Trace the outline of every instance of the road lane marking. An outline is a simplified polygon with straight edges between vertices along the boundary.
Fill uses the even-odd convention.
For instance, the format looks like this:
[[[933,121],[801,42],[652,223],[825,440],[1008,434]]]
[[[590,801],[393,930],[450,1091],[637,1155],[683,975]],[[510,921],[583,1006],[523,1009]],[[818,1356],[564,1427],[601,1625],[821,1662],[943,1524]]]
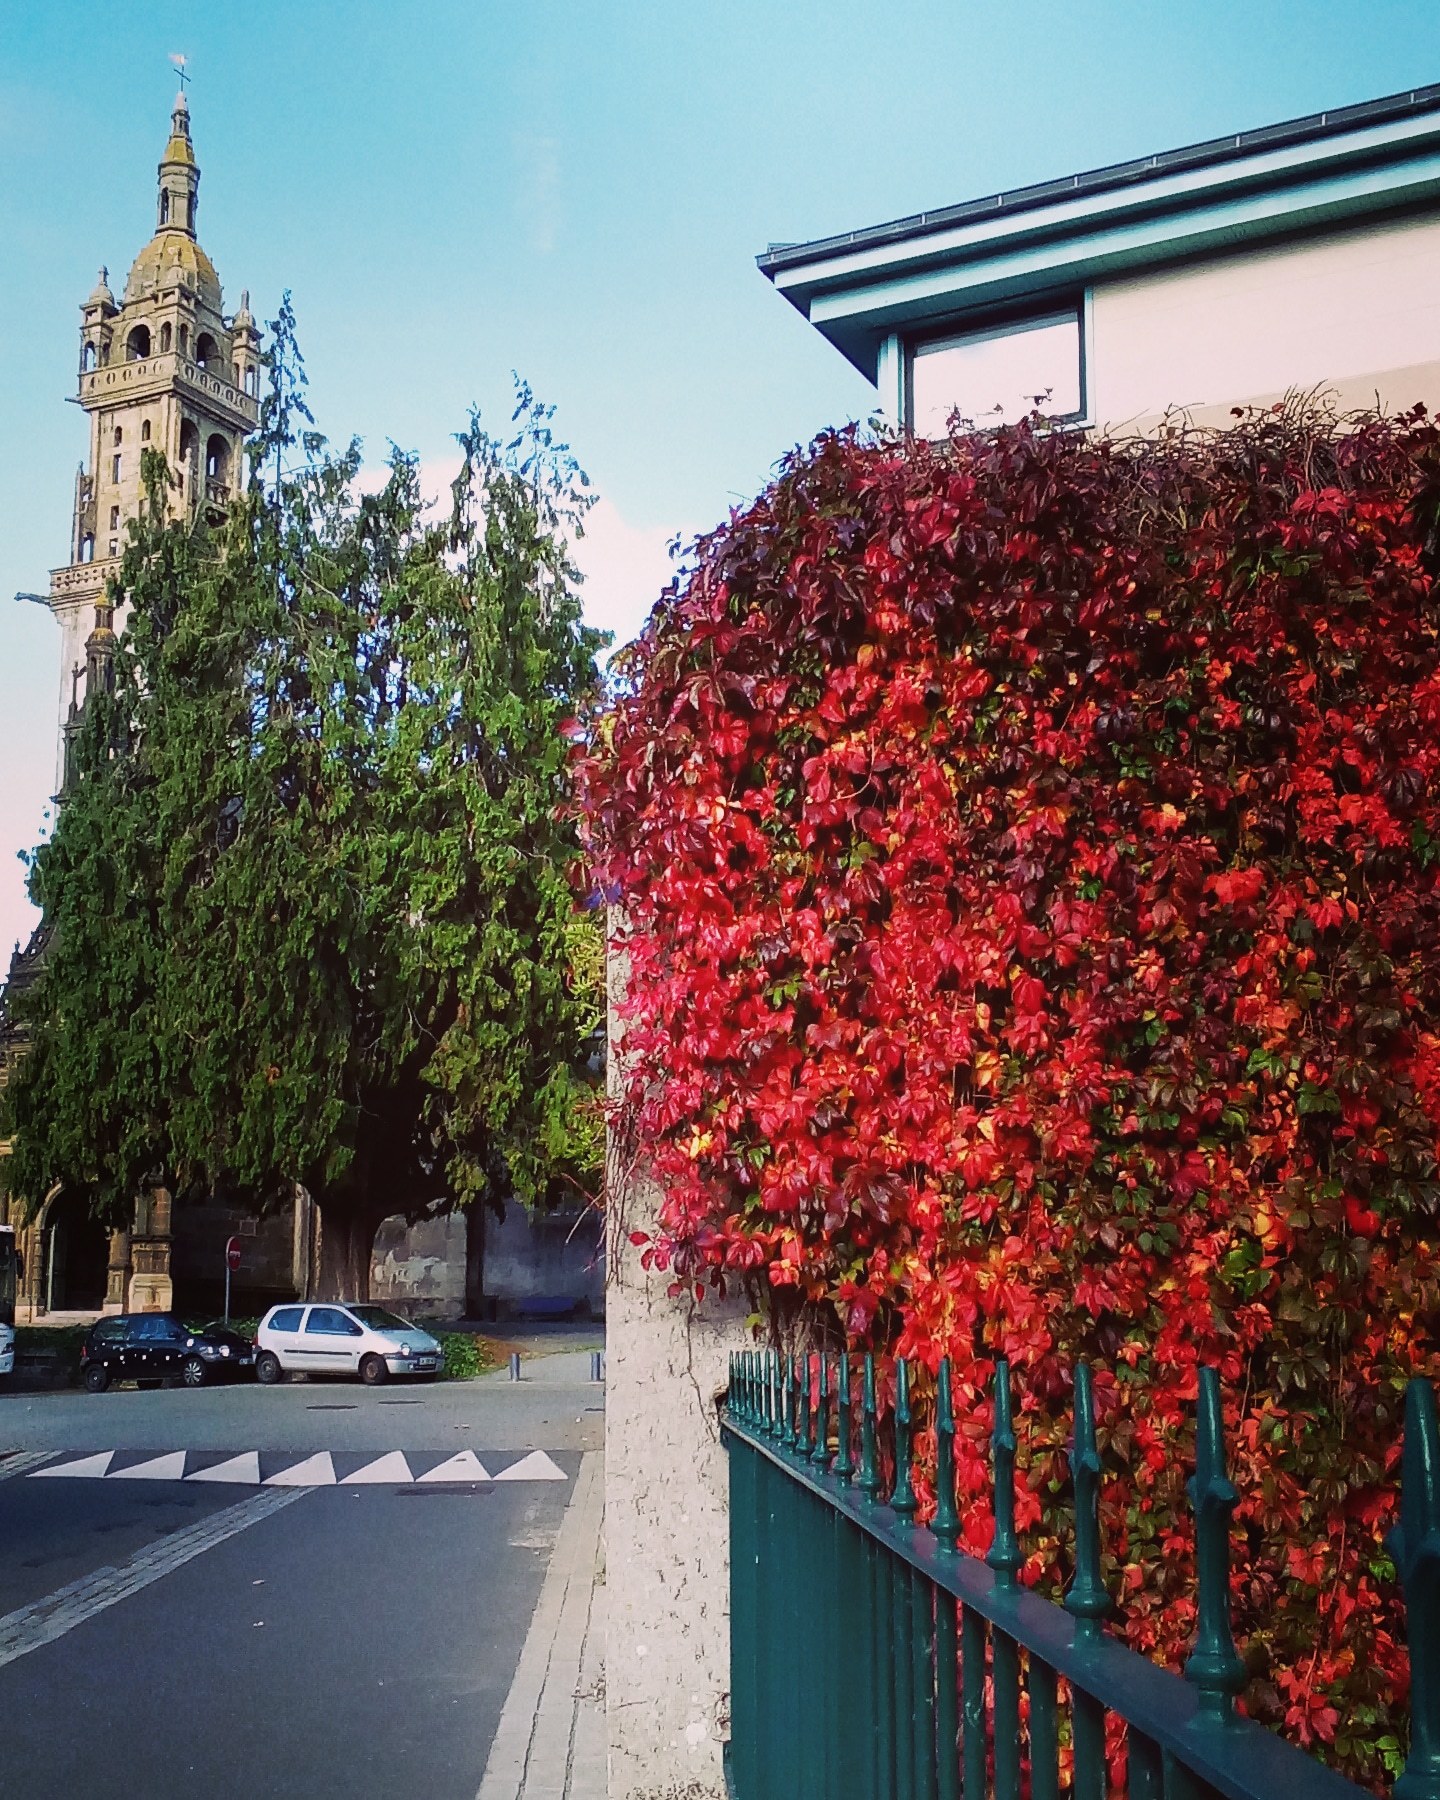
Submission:
[[[0,1453],[0,1481],[32,1472],[51,1460],[56,1453],[52,1451],[19,1451]]]
[[[414,1478],[406,1458],[401,1451],[393,1451],[374,1460],[345,1478],[345,1484],[404,1484],[413,1482]]]
[[[289,1491],[259,1492],[140,1549],[118,1565],[101,1567],[36,1602],[0,1617],[0,1668],[62,1637],[77,1626],[183,1566],[187,1562],[304,1496],[304,1488]]]
[[[322,1451],[268,1478],[265,1485],[269,1487],[310,1487],[336,1484],[336,1476],[330,1453]]]
[[[185,1451],[174,1451],[123,1469],[109,1471],[106,1480],[134,1479],[179,1480],[183,1478],[186,1455]]]
[[[537,1480],[554,1481],[568,1479],[563,1472],[544,1451],[532,1451],[529,1455],[502,1471],[494,1478],[497,1482]]]
[[[99,1478],[104,1476],[114,1455],[114,1451],[104,1451],[72,1462],[36,1470],[30,1478]]]
[[[251,1450],[231,1457],[220,1463],[195,1472],[186,1477],[187,1481],[260,1485],[259,1452]]]
[[[363,1484],[385,1485],[414,1483],[462,1484],[565,1482],[571,1478],[545,1451],[530,1451],[493,1476],[474,1451],[466,1448],[417,1475],[414,1469],[426,1459],[426,1453],[393,1451],[375,1456],[342,1478],[337,1475],[333,1452],[321,1451],[306,1455],[262,1481],[261,1455],[277,1459],[285,1452],[242,1451],[185,1475],[188,1460],[217,1452],[177,1450],[148,1456],[139,1462],[117,1468],[112,1465],[116,1456],[133,1455],[135,1451],[104,1451],[78,1456],[63,1452],[14,1453],[9,1459],[0,1453],[0,1480],[8,1473],[44,1478],[210,1482],[283,1488]],[[345,1466],[356,1452],[339,1452]],[[55,1455],[70,1455],[73,1460],[52,1462]]]
[[[467,1449],[456,1454],[417,1478],[420,1483],[437,1482],[489,1482],[492,1478],[473,1451]]]

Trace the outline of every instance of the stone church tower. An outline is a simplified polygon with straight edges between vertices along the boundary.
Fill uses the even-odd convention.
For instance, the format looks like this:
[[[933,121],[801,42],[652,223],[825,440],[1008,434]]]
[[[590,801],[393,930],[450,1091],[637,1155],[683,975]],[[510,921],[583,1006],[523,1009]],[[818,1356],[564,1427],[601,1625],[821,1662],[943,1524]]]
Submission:
[[[118,303],[103,269],[82,310],[77,400],[89,418],[89,453],[76,478],[69,561],[51,572],[49,603],[62,631],[56,793],[63,799],[66,752],[88,691],[109,680],[117,629],[108,589],[126,542],[126,527],[144,502],[142,455],[148,449],[163,453],[171,473],[170,505],[176,514],[206,511],[218,519],[243,477],[243,442],[259,421],[260,339],[244,293],[237,314],[226,317],[219,277],[195,233],[200,173],[191,140],[188,103],[177,95],[158,175],[156,231],[136,257]],[[171,1197],[161,1189],[138,1197],[130,1230],[106,1233],[89,1215],[85,1195],[62,1193],[57,1186],[32,1213],[15,1213],[24,1268],[21,1294],[31,1311],[168,1309],[173,1299]],[[45,954],[49,928],[42,921],[24,952],[17,952],[0,995],[0,1086],[25,1048],[24,1032],[10,1015],[10,999],[34,980]],[[12,1212],[0,1172],[0,1223]]]
[[[174,103],[170,136],[159,165],[156,232],[135,258],[118,304],[103,269],[82,310],[78,402],[90,417],[89,457],[76,476],[70,560],[51,574],[49,603],[61,628],[60,759],[56,786],[63,785],[63,740],[89,680],[101,676],[114,626],[105,592],[124,546],[126,526],[143,501],[142,454],[148,448],[164,454],[175,481],[170,500],[176,509],[222,511],[243,474],[242,441],[257,425],[261,343],[244,293],[233,319],[224,314],[219,276],[195,234],[200,176],[190,133],[189,106],[182,91]]]

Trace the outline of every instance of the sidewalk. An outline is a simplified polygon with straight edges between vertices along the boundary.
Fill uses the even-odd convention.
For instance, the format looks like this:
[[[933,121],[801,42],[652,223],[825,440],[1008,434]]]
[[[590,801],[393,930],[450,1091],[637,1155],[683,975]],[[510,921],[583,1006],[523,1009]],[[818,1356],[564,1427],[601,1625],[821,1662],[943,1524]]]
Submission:
[[[604,1694],[603,1454],[587,1451],[564,1518],[485,1769],[477,1800],[605,1800],[607,1769]]]

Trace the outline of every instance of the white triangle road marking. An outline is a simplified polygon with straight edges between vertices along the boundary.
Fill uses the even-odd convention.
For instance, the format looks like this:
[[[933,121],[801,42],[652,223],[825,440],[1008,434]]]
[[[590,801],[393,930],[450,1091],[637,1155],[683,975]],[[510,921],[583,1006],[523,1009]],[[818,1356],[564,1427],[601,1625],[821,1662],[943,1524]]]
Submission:
[[[344,1484],[397,1484],[413,1482],[414,1478],[404,1454],[399,1451],[393,1451],[378,1458],[344,1478]]]
[[[187,1481],[258,1485],[260,1481],[259,1458],[256,1450],[235,1455],[222,1462],[197,1471],[187,1477]]]
[[[119,1470],[111,1470],[106,1478],[113,1480],[135,1479],[174,1480],[183,1480],[186,1452],[181,1450],[155,1457],[145,1462]]]
[[[537,1450],[530,1453],[521,1460],[502,1471],[494,1478],[497,1482],[541,1480],[551,1481],[567,1479],[565,1473],[543,1452]]]
[[[75,1461],[34,1471],[30,1478],[52,1478],[57,1477],[96,1478],[104,1476],[115,1453],[111,1450],[94,1454]]]
[[[336,1484],[336,1477],[332,1460],[329,1452],[319,1452],[268,1478],[264,1485],[284,1487],[309,1487]]]
[[[459,1452],[417,1478],[419,1482],[489,1482],[492,1478],[473,1452],[467,1449]]]

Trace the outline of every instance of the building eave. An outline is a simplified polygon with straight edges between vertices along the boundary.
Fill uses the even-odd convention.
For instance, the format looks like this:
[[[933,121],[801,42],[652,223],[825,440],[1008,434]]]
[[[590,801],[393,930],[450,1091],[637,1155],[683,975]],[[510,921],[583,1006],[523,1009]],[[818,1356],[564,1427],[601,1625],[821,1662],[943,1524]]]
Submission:
[[[869,379],[875,380],[881,341],[887,334],[977,310],[1080,288],[1092,281],[1393,213],[1426,207],[1440,200],[1440,84],[1401,95],[995,196],[809,244],[774,247],[758,259],[759,267],[793,305]]]

